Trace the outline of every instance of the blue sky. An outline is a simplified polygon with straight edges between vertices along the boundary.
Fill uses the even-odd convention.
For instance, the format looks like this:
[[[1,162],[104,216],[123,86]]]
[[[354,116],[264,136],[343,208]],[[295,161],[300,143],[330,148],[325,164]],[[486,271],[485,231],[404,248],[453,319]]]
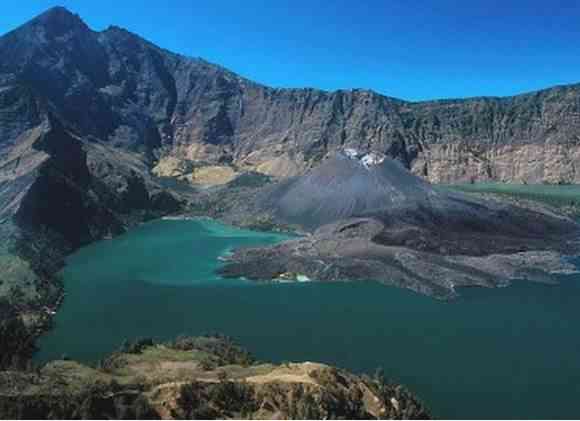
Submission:
[[[116,0],[63,0],[59,2],[40,0],[7,1],[0,16],[0,34],[10,30],[52,6],[62,5],[79,14],[93,29],[100,30],[114,24],[131,30],[165,48],[185,55],[202,57],[256,81],[276,87],[314,87],[324,89],[369,88],[384,94],[411,100],[488,95],[509,95],[559,84],[580,82],[580,1],[499,0],[385,0],[381,1],[311,0],[239,0],[160,0],[156,1]]]

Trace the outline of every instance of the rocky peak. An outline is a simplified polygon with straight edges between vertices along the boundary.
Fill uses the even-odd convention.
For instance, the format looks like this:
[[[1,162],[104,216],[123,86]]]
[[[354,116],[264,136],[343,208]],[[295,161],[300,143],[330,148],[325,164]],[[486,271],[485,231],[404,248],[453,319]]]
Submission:
[[[71,32],[82,31],[90,31],[89,27],[85,23],[78,14],[73,13],[64,7],[58,6],[50,9],[35,18],[24,26],[32,26],[36,28],[42,28],[48,36],[58,37]]]
[[[329,92],[312,89],[273,89],[245,79],[217,65],[171,53],[120,27],[112,26],[101,32],[91,31],[78,16],[60,6],[49,10],[18,29],[0,38],[0,86],[20,84],[31,88],[38,97],[45,98],[56,108],[55,112],[79,135],[108,142],[132,152],[145,152],[147,156],[213,163],[230,163],[237,167],[279,177],[303,174],[324,158],[345,148],[355,148],[363,154],[358,158],[368,168],[380,163],[382,154],[396,159],[409,169],[432,182],[450,183],[460,181],[490,180],[562,183],[579,182],[580,148],[580,89],[575,85],[507,98],[481,98],[420,102],[409,102],[381,95],[367,89],[351,89]]]
[[[103,31],[99,33],[103,36],[122,42],[130,41],[148,45],[156,49],[158,48],[139,35],[128,30],[128,29],[118,26],[114,25],[110,25]]]
[[[79,62],[83,61],[84,57],[95,55],[95,46],[93,32],[78,15],[74,14],[62,7],[54,7],[5,35],[0,37],[0,49],[5,60],[0,60],[0,72],[10,76],[17,81],[24,80],[26,84],[38,80],[42,80],[38,90],[46,90],[52,87],[62,90],[64,85],[68,83],[72,75],[63,75],[63,67],[74,66]],[[51,70],[57,70],[58,76],[62,78],[61,86],[57,86],[54,80],[46,80],[53,77]]]

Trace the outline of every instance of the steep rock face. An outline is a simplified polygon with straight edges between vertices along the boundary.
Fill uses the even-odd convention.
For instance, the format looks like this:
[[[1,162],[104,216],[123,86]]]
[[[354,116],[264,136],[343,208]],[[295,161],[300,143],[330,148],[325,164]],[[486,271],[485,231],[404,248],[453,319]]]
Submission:
[[[495,181],[521,183],[577,184],[580,180],[578,173],[580,166],[580,147],[573,142],[565,143],[546,143],[532,144],[516,144],[498,145],[480,148],[476,152],[466,144],[438,145],[433,145],[413,163],[413,172],[436,183],[479,182],[477,181],[490,182]]]
[[[142,153],[149,160],[176,160],[205,162],[212,165],[232,165],[237,169],[255,170],[269,175],[284,176],[301,174],[324,157],[345,147],[385,153],[398,159],[415,173],[435,182],[490,180],[526,182],[580,182],[579,160],[580,152],[580,87],[572,85],[509,98],[480,98],[412,103],[361,90],[328,92],[312,89],[273,89],[242,78],[227,70],[199,59],[188,58],[168,52],[118,27],[111,27],[101,32],[93,32],[78,17],[61,8],[54,8],[0,39],[0,91],[8,87],[31,90],[54,107],[56,114],[81,136],[104,141],[129,151]],[[20,122],[3,123],[0,132],[11,137],[22,132],[35,117],[31,115]]]
[[[160,187],[149,175],[148,159],[151,151],[161,145],[157,125],[163,122],[157,113],[159,107],[169,107],[171,93],[164,89],[168,81],[155,71],[147,72],[147,68],[161,68],[154,52],[133,51],[134,57],[123,57],[124,49],[135,47],[112,29],[108,32],[114,43],[104,34],[96,33],[86,26],[79,17],[57,6],[0,39],[0,221],[18,226],[15,231],[37,231],[46,229],[57,235],[72,249],[99,238],[121,232],[133,213],[151,213],[177,210],[179,202]],[[141,95],[135,91],[143,87],[140,79],[147,79],[148,92]],[[128,94],[121,90],[126,85]]]
[[[0,172],[0,179],[4,188],[0,213],[7,221],[13,218],[17,226],[24,230],[32,231],[49,230],[58,235],[73,249],[97,239],[123,232],[129,213],[143,211],[173,211],[179,208],[177,198],[164,209],[156,209],[155,200],[164,195],[171,196],[165,192],[148,177],[145,164],[133,155],[113,150],[106,146],[96,143],[87,143],[72,134],[50,113],[39,126],[26,132],[17,141]]]
[[[48,321],[47,317],[58,306],[61,296],[60,284],[54,275],[62,266],[65,255],[85,244],[121,233],[130,225],[181,208],[178,198],[162,189],[148,174],[148,167],[139,156],[111,148],[96,141],[88,141],[74,134],[55,114],[53,106],[24,87],[5,87],[0,93],[0,119],[5,122],[0,150],[0,305],[10,309],[6,314],[7,319],[23,318],[33,337],[38,333],[37,329]],[[2,344],[8,354],[13,348],[29,354],[31,347],[19,345],[27,342],[24,328],[14,343]],[[0,323],[4,322],[4,315],[0,314]]]

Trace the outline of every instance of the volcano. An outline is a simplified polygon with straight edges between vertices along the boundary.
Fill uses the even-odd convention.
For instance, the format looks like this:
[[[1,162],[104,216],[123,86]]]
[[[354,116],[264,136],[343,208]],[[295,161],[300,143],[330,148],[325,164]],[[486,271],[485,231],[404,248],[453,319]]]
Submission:
[[[351,149],[339,153],[328,159],[304,176],[284,181],[263,199],[264,206],[273,210],[276,216],[289,223],[299,225],[309,229],[313,229],[325,224],[349,217],[373,214],[388,210],[392,212],[400,212],[424,205],[439,194],[426,181],[413,175],[397,162],[384,156],[372,153],[361,156]]]
[[[309,279],[323,281],[376,280],[441,298],[454,297],[458,286],[502,286],[517,278],[552,283],[551,272],[572,272],[575,268],[563,260],[562,255],[577,254],[580,250],[577,240],[580,227],[574,220],[543,205],[531,202],[520,203],[473,196],[436,187],[411,173],[396,161],[377,153],[361,154],[353,150],[345,150],[330,157],[304,175],[268,185],[246,202],[255,203],[255,215],[268,215],[277,225],[298,227],[308,235],[270,247],[237,250],[221,273],[227,276],[240,276],[266,281],[282,276],[285,281],[295,275],[297,280]]]

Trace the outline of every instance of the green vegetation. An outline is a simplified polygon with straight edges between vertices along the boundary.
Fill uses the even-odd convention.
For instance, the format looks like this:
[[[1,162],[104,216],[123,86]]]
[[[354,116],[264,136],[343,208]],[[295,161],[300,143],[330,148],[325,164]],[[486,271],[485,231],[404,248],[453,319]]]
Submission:
[[[314,399],[309,393],[301,393],[291,409],[291,414],[293,419],[310,419],[314,418],[318,419],[327,418],[326,414],[333,413],[340,413],[344,414],[346,419],[368,419],[370,416],[365,407],[363,400],[363,393],[360,387],[348,387],[348,382],[346,377],[337,369],[333,367],[329,367],[312,373],[312,377],[324,388],[325,392],[321,394],[318,401]]]
[[[181,351],[188,351],[202,353],[206,354],[207,358],[201,360],[206,369],[210,369],[226,365],[232,365],[249,366],[257,362],[255,358],[246,350],[240,347],[230,338],[226,336],[216,334],[207,336],[196,337],[180,336],[174,341],[165,344],[168,348]]]
[[[108,360],[108,367],[93,368],[73,361],[53,361],[42,367],[33,367],[23,370],[0,371],[0,418],[27,419],[156,419],[162,418],[185,419],[279,419],[375,419],[384,414],[392,418],[425,418],[429,415],[420,403],[402,389],[327,366],[313,363],[290,363],[284,366],[270,364],[250,365],[254,359],[228,337],[216,335],[200,337],[181,337],[167,344],[157,344],[150,338],[127,341]],[[210,358],[226,365],[208,371],[199,368],[199,358]],[[391,404],[396,396],[396,405]]]
[[[210,371],[228,365],[233,366],[248,367],[256,363],[254,357],[247,351],[236,344],[231,338],[221,335],[195,337],[181,336],[174,340],[164,343],[158,343],[151,338],[140,338],[133,341],[125,340],[119,349],[98,363],[98,367],[108,373],[122,374],[126,376],[130,376],[136,374],[123,369],[132,363],[150,364],[160,361],[169,361],[175,363],[195,362],[202,371]]]
[[[151,338],[141,338],[131,342],[126,340],[121,346],[119,352],[129,354],[140,354],[146,349],[154,346],[154,340]]]
[[[53,376],[45,386],[46,389],[53,388],[45,393],[31,394],[15,394],[11,396],[4,394],[0,397],[0,416],[5,419],[160,419],[157,414],[143,395],[130,386],[121,386],[113,381],[108,383],[96,382],[83,386],[79,391],[73,391],[62,386],[62,379]],[[37,382],[45,380],[31,374],[26,380],[30,382]]]
[[[216,410],[210,406],[209,399],[206,388],[202,383],[196,382],[192,382],[181,386],[180,396],[178,399],[178,406],[183,409],[181,414],[175,409],[172,410],[172,416],[177,419],[213,419],[217,418],[218,414]]]
[[[407,389],[404,386],[391,383],[386,379],[382,368],[378,368],[373,377],[363,376],[363,380],[370,389],[381,399],[387,404],[385,408],[386,410],[383,415],[383,419],[431,419],[431,415],[426,409],[424,405]]]
[[[440,185],[438,188],[451,189],[469,193],[491,194],[518,199],[529,200],[546,204],[563,210],[570,214],[580,216],[580,185],[536,185],[522,184],[500,183],[477,183],[473,184]]]
[[[22,319],[16,315],[14,311],[7,301],[0,299],[0,370],[5,369],[22,369],[27,367],[33,354],[36,350],[34,339],[34,335],[31,334],[30,328],[26,326]]]
[[[21,232],[16,239],[17,228],[11,220],[0,221],[0,369],[23,369],[31,365],[30,360],[37,349],[34,341],[50,324],[49,313],[57,307],[62,293],[61,280],[56,276],[50,276],[62,266],[62,254],[55,252],[55,244],[60,241],[43,228],[36,236],[28,232]]]

